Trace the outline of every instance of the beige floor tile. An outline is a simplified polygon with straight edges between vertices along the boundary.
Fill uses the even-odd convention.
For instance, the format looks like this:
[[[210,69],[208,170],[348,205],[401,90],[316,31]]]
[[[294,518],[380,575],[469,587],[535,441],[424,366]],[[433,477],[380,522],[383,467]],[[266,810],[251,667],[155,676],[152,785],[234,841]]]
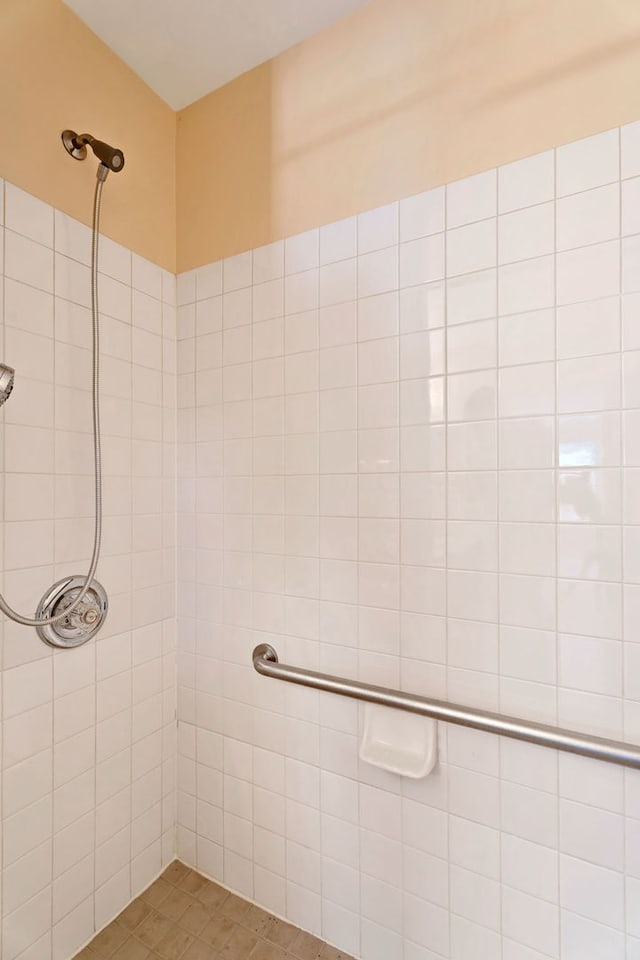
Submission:
[[[205,886],[201,887],[195,894],[196,899],[211,913],[219,910],[230,895],[228,891],[219,885],[212,882],[207,882]]]
[[[180,919],[190,906],[194,903],[194,899],[182,890],[173,888],[167,897],[161,902],[157,908],[158,912],[172,920],[176,921]]]
[[[245,900],[239,897],[234,894],[230,893],[220,907],[221,912],[232,920],[243,923],[251,908],[251,904]]]
[[[179,888],[188,893],[196,896],[200,890],[201,891],[211,882],[194,871],[190,870],[178,884]]]
[[[320,960],[354,960],[351,956],[327,944],[324,944],[320,956]]]
[[[249,955],[249,960],[287,960],[285,952],[279,947],[265,941],[259,941],[252,951]]]
[[[170,932],[157,944],[155,951],[164,960],[179,960],[184,954],[187,948],[194,942],[194,938],[186,931],[176,926],[174,926]]]
[[[149,960],[150,956],[150,952],[143,944],[131,937],[119,948],[113,956],[114,960]]]
[[[226,944],[218,954],[216,960],[246,960],[258,942],[257,936],[246,928],[236,924],[233,928],[230,936]]]
[[[75,960],[354,960],[313,936],[277,918],[188,868],[175,860],[154,883],[122,912]]]
[[[231,920],[222,916],[220,916],[213,919],[211,919],[200,934],[200,938],[211,947],[218,951],[222,949],[229,940],[234,925]]]
[[[167,936],[173,928],[174,924],[167,918],[154,911],[153,910],[135,930],[135,937],[143,943],[147,948],[155,950],[157,945],[163,937]]]
[[[292,946],[290,951],[297,960],[318,960],[324,945],[323,941],[304,931],[300,931]]]
[[[161,878],[172,884],[177,886],[180,882],[186,876],[190,869],[176,859],[166,868]]]
[[[166,880],[159,878],[145,891],[141,895],[141,899],[155,909],[172,891],[173,887]]]
[[[101,958],[111,958],[117,949],[126,941],[128,934],[116,921],[104,929],[92,942],[90,946],[91,950]]]
[[[241,922],[245,926],[262,938],[269,924],[272,919],[271,915],[253,904]]]
[[[194,935],[199,935],[211,918],[211,916],[200,902],[194,902],[180,919],[179,925]]]
[[[117,922],[131,933],[151,912],[152,908],[142,900],[138,898],[131,903],[117,918]]]
[[[286,951],[290,950],[298,935],[298,929],[282,920],[272,916],[267,923],[263,936],[270,942],[280,947]]]
[[[196,940],[189,948],[182,959],[183,960],[217,960],[217,953],[207,944],[200,940]]]

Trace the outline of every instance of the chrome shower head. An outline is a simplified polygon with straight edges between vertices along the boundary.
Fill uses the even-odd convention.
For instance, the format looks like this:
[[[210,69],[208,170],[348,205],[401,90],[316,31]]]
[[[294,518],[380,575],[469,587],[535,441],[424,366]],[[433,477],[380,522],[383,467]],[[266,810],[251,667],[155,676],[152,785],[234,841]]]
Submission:
[[[103,166],[108,170],[119,172],[123,169],[125,161],[124,155],[121,150],[95,138],[89,134],[79,134],[71,130],[64,130],[62,134],[63,145],[69,154],[76,159],[83,160],[87,157],[87,145],[91,147],[92,151]]]
[[[5,364],[0,362],[0,407],[4,404],[9,397],[13,389],[15,372],[13,368]]]

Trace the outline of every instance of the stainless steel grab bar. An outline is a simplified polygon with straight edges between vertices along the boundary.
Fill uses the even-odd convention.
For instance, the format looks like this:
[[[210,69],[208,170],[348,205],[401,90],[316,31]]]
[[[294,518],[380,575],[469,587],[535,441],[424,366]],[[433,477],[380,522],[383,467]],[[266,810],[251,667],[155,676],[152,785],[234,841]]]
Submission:
[[[257,672],[265,676],[356,699],[387,706],[455,724],[511,738],[629,767],[640,768],[640,746],[588,735],[532,721],[528,721],[391,689],[342,678],[280,663],[275,649],[270,644],[260,644],[253,650],[253,665]]]

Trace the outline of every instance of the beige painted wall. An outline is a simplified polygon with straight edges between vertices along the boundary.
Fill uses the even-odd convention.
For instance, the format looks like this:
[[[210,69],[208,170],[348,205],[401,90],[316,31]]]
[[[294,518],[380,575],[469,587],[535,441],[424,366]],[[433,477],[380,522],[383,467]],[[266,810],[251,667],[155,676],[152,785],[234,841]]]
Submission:
[[[63,126],[93,132],[125,149],[128,164],[121,175],[111,177],[104,210],[104,232],[150,259],[174,270],[184,270],[555,145],[640,117],[640,2],[629,0],[374,0],[356,13],[181,111],[177,116],[58,0],[0,0],[0,175],[88,223],[95,165],[72,163],[58,143]]]
[[[127,164],[121,174],[110,176],[105,192],[102,227],[107,235],[167,268],[175,270],[176,205],[175,114],[59,0],[0,0],[0,176],[89,224],[96,162],[75,163],[62,148],[59,135],[64,127],[89,132],[124,149]]]
[[[178,113],[178,266],[181,271],[573,139],[640,117],[640,3],[636,0],[373,0],[359,11]]]

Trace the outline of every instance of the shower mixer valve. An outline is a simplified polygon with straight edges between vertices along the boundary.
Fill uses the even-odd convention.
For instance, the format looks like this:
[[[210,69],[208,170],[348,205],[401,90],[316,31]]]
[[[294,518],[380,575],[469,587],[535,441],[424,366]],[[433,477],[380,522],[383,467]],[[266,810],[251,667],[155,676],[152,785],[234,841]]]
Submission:
[[[107,595],[101,584],[94,580],[81,601],[73,607],[68,616],[63,616],[55,625],[47,622],[47,618],[59,616],[74,603],[84,583],[84,577],[66,577],[54,584],[50,591],[43,597],[38,608],[38,617],[42,617],[42,625],[36,628],[41,639],[51,646],[62,647],[76,647],[85,642],[99,630],[107,614]]]
[[[64,624],[81,630],[83,626],[91,626],[96,623],[100,615],[97,602],[94,598],[88,596],[76,607],[75,607],[67,619],[63,621]],[[72,604],[74,598],[68,593],[59,601],[56,612],[61,612]]]
[[[66,577],[54,585],[41,601],[36,615],[42,618],[42,623],[36,628],[40,638],[51,646],[74,647],[83,644],[101,628],[107,613],[108,603],[106,592],[98,581],[93,580],[83,599],[65,616],[54,624],[48,623],[46,618],[57,617],[74,604],[86,579],[81,576]]]

